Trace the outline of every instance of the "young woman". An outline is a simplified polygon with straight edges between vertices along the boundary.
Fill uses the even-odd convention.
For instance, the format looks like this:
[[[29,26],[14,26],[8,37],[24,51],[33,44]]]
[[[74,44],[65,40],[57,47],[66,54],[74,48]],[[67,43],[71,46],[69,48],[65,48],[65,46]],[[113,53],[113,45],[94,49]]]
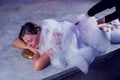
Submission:
[[[63,67],[67,65],[73,66],[77,66],[82,71],[85,73],[89,72],[88,71],[88,68],[90,64],[95,58],[95,57],[101,55],[98,53],[103,53],[107,51],[107,50],[110,45],[110,41],[106,38],[104,33],[100,31],[96,24],[94,25],[91,24],[91,22],[96,23],[95,19],[93,18],[88,18],[85,16],[79,16],[79,19],[80,23],[75,25],[71,23],[66,21],[62,22],[57,22],[56,20],[50,19],[45,20],[41,22],[41,26],[40,27],[33,23],[29,22],[22,26],[22,28],[20,32],[19,37],[14,40],[13,43],[14,46],[19,48],[28,49],[34,53],[33,64],[34,62],[34,69],[37,70],[37,71],[42,69],[50,62],[53,66],[58,67]],[[96,38],[97,35],[97,40]]]
[[[29,22],[27,23],[26,23],[23,25],[19,34],[19,37],[17,38],[13,41],[13,45],[18,48],[27,49],[28,49],[34,53],[33,64],[34,62],[34,68],[35,70],[39,70],[43,69],[46,65],[47,64],[49,63],[50,59],[47,53],[48,52],[44,52],[44,54],[42,55],[40,55],[38,50],[39,46],[38,47],[39,41],[39,39],[41,34],[40,31],[41,33],[41,28],[37,25],[33,23]],[[39,58],[40,57],[42,58]]]

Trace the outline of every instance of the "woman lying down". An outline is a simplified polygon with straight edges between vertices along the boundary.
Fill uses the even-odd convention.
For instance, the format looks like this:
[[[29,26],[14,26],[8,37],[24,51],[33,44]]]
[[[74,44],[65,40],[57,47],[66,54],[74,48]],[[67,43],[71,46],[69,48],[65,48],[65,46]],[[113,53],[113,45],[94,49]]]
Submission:
[[[19,36],[13,41],[13,45],[18,48],[27,49],[28,49],[34,53],[33,62],[34,68],[37,72],[38,71],[46,67],[49,63],[50,62],[53,66],[61,68],[69,65],[70,66],[75,66],[79,68],[82,72],[87,73],[88,71],[89,66],[97,56],[98,56],[102,53],[105,53],[110,46],[111,46],[110,41],[105,32],[99,29],[95,18],[93,17],[88,18],[83,14],[79,16],[78,17],[78,21],[81,23],[76,24],[76,25],[69,22],[68,21],[58,22],[55,20],[51,19],[47,19],[41,22],[40,26],[37,25],[37,24],[30,22],[25,23],[22,27]]]

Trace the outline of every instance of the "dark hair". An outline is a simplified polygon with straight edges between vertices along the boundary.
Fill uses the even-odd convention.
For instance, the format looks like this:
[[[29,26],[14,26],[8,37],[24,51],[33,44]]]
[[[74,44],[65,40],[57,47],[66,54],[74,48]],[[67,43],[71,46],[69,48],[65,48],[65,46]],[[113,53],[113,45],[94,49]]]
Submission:
[[[26,22],[28,23],[25,23],[22,27],[18,37],[19,37],[20,40],[24,42],[23,37],[25,34],[31,35],[34,34],[38,34],[39,31],[41,31],[41,27],[31,22]]]

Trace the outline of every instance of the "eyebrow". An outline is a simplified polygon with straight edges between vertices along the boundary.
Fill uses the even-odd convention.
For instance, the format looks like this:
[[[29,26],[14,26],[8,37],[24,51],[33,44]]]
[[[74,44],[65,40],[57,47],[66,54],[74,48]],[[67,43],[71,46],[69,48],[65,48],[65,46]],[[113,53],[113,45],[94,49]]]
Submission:
[[[29,42],[33,39],[29,39],[29,40],[26,41]]]

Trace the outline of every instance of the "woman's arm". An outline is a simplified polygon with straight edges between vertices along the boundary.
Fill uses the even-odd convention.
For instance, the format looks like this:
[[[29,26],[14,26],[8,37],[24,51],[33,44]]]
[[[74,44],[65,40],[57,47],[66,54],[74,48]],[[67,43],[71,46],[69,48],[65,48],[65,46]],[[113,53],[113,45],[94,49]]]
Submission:
[[[13,39],[12,45],[18,48],[27,49],[28,49],[33,52],[35,53],[38,52],[38,49],[35,49],[31,47],[27,46],[27,44],[26,44],[18,38],[17,37],[14,41]]]
[[[13,39],[12,45],[18,48],[27,49],[28,49],[28,46],[22,41],[18,38],[17,37],[14,41]]]
[[[47,66],[50,62],[50,57],[47,52],[45,52],[41,55],[38,53],[34,53],[33,63],[34,65],[34,70],[37,71],[41,70]]]

